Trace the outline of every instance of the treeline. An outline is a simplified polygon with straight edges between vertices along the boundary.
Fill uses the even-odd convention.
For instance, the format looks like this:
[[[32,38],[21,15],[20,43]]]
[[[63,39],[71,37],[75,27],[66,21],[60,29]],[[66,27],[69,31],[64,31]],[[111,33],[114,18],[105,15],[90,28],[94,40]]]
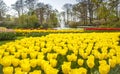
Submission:
[[[12,27],[17,28],[51,28],[59,26],[58,20],[57,16],[58,12],[56,9],[52,9],[52,6],[50,4],[46,4],[39,2],[37,1],[39,0],[17,0],[15,3],[15,4],[10,5],[12,6],[12,10],[13,8],[17,13],[18,14],[16,18],[16,15],[15,17],[11,17],[9,16],[4,19],[4,21],[2,18],[2,22],[3,21],[1,26],[4,26],[10,28],[14,28]]]
[[[75,0],[79,3],[73,5],[68,3],[63,6],[63,8],[65,11],[61,13],[64,17],[64,19],[65,23],[72,27],[76,27],[82,25],[88,25],[100,27],[120,27],[120,0]]]
[[[60,12],[58,10],[54,9],[51,8],[53,7],[49,4],[45,4],[40,2],[37,1],[39,0],[17,0],[15,4],[12,5],[12,9],[14,9],[17,13],[18,15],[14,17],[10,17],[10,15],[6,15],[6,16],[4,19],[5,13],[6,11],[10,11],[9,10],[3,1],[4,0],[0,0],[0,26],[4,26],[10,28],[45,28],[50,28],[59,27],[62,21],[63,23],[64,21],[65,26],[69,27],[73,27],[86,26],[105,27],[120,27],[120,0],[74,0],[78,3],[74,4],[72,4],[68,3],[64,4],[62,8],[63,8],[64,11]]]

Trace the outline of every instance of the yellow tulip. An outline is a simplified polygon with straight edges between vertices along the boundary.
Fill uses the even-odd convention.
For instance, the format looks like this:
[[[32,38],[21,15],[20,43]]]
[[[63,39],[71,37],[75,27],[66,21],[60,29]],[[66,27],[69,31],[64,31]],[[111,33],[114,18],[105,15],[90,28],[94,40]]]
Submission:
[[[57,52],[62,55],[66,55],[66,54],[68,50],[61,49],[61,50]]]
[[[113,69],[116,65],[116,59],[109,59],[109,64]]]
[[[39,52],[40,51],[40,47],[39,46],[35,46],[34,49],[34,50]]]
[[[117,64],[120,64],[120,60],[118,56],[116,59]]]
[[[32,68],[33,66],[33,68],[37,66],[37,60],[36,59],[32,59],[31,61],[30,59],[30,64]]]
[[[27,53],[23,53],[25,52],[21,53],[21,55],[22,59],[26,59],[27,57]]]
[[[108,74],[110,70],[110,66],[106,64],[102,64],[99,66],[99,70],[100,74]]]
[[[46,48],[42,48],[41,50],[44,54],[48,52],[48,49]]]
[[[62,66],[62,71],[64,74],[68,74],[71,70],[71,62],[64,62]]]
[[[74,54],[70,54],[72,55],[67,55],[67,59],[69,62],[72,61],[76,61],[77,60],[77,56]]]
[[[48,61],[49,60],[52,59],[52,53],[48,53],[47,56]]]
[[[100,67],[99,65],[99,70],[100,74],[108,74],[108,73],[110,70],[110,64],[109,66],[105,60],[101,60],[103,61],[99,61]]]
[[[46,70],[46,67],[47,69],[50,65],[49,66],[49,61],[41,60],[41,66],[42,70]]]
[[[87,69],[86,69],[82,67],[77,69],[73,69],[68,73],[71,74],[87,74]]]
[[[27,74],[27,73],[19,71],[15,72],[15,74]]]
[[[3,67],[3,73],[6,74],[13,74],[13,67]]]
[[[13,58],[12,61],[12,63],[14,67],[18,66],[20,61],[18,60],[20,59]]]
[[[101,60],[109,58],[108,57],[107,53],[101,53],[100,55],[99,53],[99,59]]]
[[[57,60],[53,59],[50,59],[50,64],[52,67],[56,67],[57,64]]]
[[[21,65],[21,69],[25,72],[29,72],[31,69],[30,64],[26,63]]]
[[[2,62],[1,60],[2,65],[6,67],[10,66],[12,62],[10,61],[12,60],[10,56],[5,56],[4,58],[3,56]]]
[[[100,63],[98,64],[107,64],[106,60],[102,60],[98,62]]]
[[[58,74],[58,70],[50,67],[46,69],[45,74]]]
[[[82,67],[80,69],[79,67],[80,74],[87,74],[87,69],[86,69]]]
[[[87,53],[82,53],[81,56],[85,59],[87,59],[88,55]]]
[[[81,71],[78,69],[73,69],[68,73],[71,74],[80,74]]]
[[[22,69],[20,67],[16,67],[15,70],[15,74],[28,74],[26,72],[22,72]]]
[[[2,60],[2,55],[0,53],[0,65]]]
[[[29,59],[24,59],[20,60],[20,64],[22,65],[23,64],[29,64],[30,63],[30,59],[28,58]]]
[[[33,70],[35,71],[28,73],[31,74],[41,74],[41,70]]]
[[[4,52],[4,56],[9,56],[10,53],[8,52]]]
[[[37,58],[40,59],[44,59],[44,57],[45,57],[43,53],[42,54],[38,54]]]
[[[53,53],[53,59],[56,59],[58,54],[57,53]]]
[[[93,50],[93,53],[96,59],[97,58],[98,59],[100,55],[100,52],[97,50]]]
[[[14,47],[14,46],[10,48],[9,52],[12,54],[14,54],[16,50]]]
[[[81,67],[83,65],[84,61],[83,59],[78,59],[78,63]]]
[[[43,41],[41,44],[41,48],[44,48],[45,44]]]
[[[75,55],[78,55],[78,49],[74,49],[73,51]]]
[[[31,58],[34,59],[37,57],[37,52],[33,51],[35,52],[31,52],[30,55]]]
[[[37,65],[40,66],[41,66],[43,61],[42,60],[44,59],[37,59]]]
[[[95,64],[94,63],[94,57],[95,56],[91,55],[88,57],[87,64],[89,68],[93,68]]]
[[[1,52],[0,51],[0,55],[3,55],[5,51],[4,48],[0,48]]]
[[[56,53],[49,53],[47,54],[47,58],[48,60],[52,59],[56,59],[58,54]]]
[[[22,70],[20,67],[16,67],[15,70],[15,72],[21,72]]]
[[[20,52],[15,52],[14,55],[17,59],[18,58],[20,57]]]

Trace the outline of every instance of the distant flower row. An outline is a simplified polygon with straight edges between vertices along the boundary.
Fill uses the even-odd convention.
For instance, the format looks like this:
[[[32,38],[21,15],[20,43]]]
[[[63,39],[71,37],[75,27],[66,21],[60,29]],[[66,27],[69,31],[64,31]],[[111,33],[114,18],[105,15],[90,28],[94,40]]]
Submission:
[[[49,29],[45,30],[45,29],[40,30],[38,29],[32,29],[34,30],[26,29],[28,30],[22,29],[16,29],[15,32],[20,32],[18,33],[23,32],[44,32],[57,33],[77,33],[84,32],[84,29],[76,30],[78,29],[69,29],[67,30],[68,29],[62,30],[57,30],[51,29],[53,30]]]
[[[120,31],[120,28],[85,28],[85,30],[95,30],[102,31],[100,30],[107,31]]]
[[[61,30],[49,29],[31,29],[33,30],[29,29],[24,30],[26,29],[16,29],[15,31],[20,33],[21,32],[44,32],[57,33],[78,33],[86,31],[120,31],[120,28],[84,28],[80,29],[65,29]]]

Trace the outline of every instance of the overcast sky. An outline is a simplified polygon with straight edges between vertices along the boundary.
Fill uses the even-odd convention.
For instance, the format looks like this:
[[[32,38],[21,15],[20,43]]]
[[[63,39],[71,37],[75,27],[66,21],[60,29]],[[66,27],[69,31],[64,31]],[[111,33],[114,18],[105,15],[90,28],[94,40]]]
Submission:
[[[76,0],[39,0],[39,2],[43,2],[43,3],[52,5],[53,9],[57,9],[58,11],[62,11],[62,7],[65,3],[69,3],[74,4],[76,3]],[[11,6],[11,4],[13,4],[18,0],[2,0],[8,5],[6,6]]]

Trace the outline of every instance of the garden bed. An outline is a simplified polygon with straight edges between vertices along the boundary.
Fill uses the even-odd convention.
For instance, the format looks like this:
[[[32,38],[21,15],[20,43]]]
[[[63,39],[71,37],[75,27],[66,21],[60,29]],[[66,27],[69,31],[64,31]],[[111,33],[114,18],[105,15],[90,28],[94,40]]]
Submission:
[[[25,38],[20,40],[16,40],[13,42],[7,43],[4,45],[0,46],[0,51],[1,49],[0,56],[0,66],[0,72],[1,70],[0,74],[16,74],[20,73],[35,74],[73,74],[77,73],[82,74],[119,74],[120,72],[120,58],[119,60],[120,54],[120,33],[118,32],[112,33],[114,32],[110,33],[74,33],[54,34],[50,34],[46,36],[39,37],[35,37]]]
[[[84,28],[84,30],[89,31],[120,31],[120,28]]]

